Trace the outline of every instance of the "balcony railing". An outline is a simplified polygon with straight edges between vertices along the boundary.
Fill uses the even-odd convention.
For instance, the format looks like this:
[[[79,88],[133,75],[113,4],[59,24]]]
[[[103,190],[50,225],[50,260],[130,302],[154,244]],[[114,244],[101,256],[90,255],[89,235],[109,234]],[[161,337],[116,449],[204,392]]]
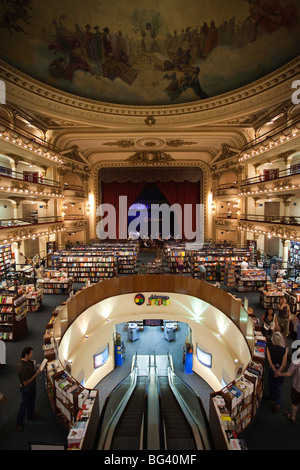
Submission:
[[[282,216],[262,215],[248,214],[244,214],[240,216],[240,217],[241,222],[243,220],[256,222],[260,222],[276,224],[293,225],[295,226],[300,225],[300,217],[288,216]]]
[[[37,217],[39,218],[31,217],[19,218],[1,219],[0,222],[0,230],[2,229],[9,228],[13,228],[21,226],[36,225],[63,222],[63,220],[61,216],[54,216],[50,217]]]
[[[79,185],[77,185],[65,183],[63,184],[63,188],[64,196],[67,197],[85,197],[85,190]]]
[[[229,219],[229,220],[233,219],[237,219],[238,217],[238,215],[237,214],[233,214],[229,215],[226,211],[225,213],[218,213],[216,216],[216,218]]]
[[[289,176],[294,176],[292,175],[300,174],[300,164],[296,164],[298,165],[293,165],[291,168],[280,170],[277,172],[272,173],[264,175],[260,175],[255,177],[246,179],[241,182],[241,186],[245,185],[254,184],[255,184],[272,180],[282,178]]]
[[[57,188],[61,189],[61,185],[59,181],[57,181],[45,178],[43,176],[29,175],[24,174],[11,169],[6,167],[0,166],[0,177],[7,177],[7,178],[19,180],[24,181],[31,183],[36,183],[50,186],[55,187],[59,187]]]
[[[18,134],[33,142],[34,142],[58,154],[60,150],[56,146],[32,133],[15,123],[12,123],[3,117],[0,117],[0,126],[2,125],[3,126],[10,131]]]
[[[293,117],[293,122],[289,125],[285,122],[277,126],[253,140],[249,142],[242,147],[242,151],[244,151],[253,147],[259,143],[260,143],[272,137],[281,132],[289,129],[294,127],[296,124],[300,123],[300,115],[298,114]]]
[[[71,220],[69,221],[78,220],[86,220],[87,217],[83,215],[79,214],[81,215],[71,214],[67,214],[64,216],[64,220],[66,221]]]

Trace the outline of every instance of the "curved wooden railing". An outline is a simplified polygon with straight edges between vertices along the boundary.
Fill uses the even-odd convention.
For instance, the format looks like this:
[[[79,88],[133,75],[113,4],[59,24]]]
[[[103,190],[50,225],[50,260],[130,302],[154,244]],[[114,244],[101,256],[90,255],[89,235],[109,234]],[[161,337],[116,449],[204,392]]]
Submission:
[[[209,283],[190,277],[174,275],[163,275],[144,275],[122,276],[103,281],[81,290],[73,297],[68,300],[66,304],[59,313],[54,324],[54,337],[58,346],[64,334],[75,319],[88,308],[105,299],[115,296],[123,294],[144,292],[159,293],[166,292],[184,294],[198,298],[210,304],[221,311],[230,319],[235,323],[244,336],[252,356],[254,349],[254,334],[252,322],[240,301],[224,290],[220,289]]]

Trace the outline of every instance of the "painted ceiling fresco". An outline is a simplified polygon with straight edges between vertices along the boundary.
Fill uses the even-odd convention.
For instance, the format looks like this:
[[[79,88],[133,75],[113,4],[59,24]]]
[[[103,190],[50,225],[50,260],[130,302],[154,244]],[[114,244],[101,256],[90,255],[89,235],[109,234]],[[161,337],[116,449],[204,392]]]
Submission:
[[[59,89],[79,96],[110,103],[134,105],[164,105],[193,102],[234,90],[264,76],[298,56],[300,52],[299,0],[151,0],[85,0],[0,0],[0,58],[17,69],[38,80]]]

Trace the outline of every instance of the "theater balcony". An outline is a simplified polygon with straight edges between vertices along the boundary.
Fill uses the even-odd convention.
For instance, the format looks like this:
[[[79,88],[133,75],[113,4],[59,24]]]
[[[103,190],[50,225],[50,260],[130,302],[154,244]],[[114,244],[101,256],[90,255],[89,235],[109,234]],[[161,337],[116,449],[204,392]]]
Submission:
[[[76,232],[81,231],[85,229],[87,225],[87,216],[81,215],[65,215],[64,218],[64,227],[66,232]]]
[[[236,231],[239,223],[239,219],[237,214],[233,214],[229,217],[227,213],[218,213],[215,218],[215,224],[217,229],[224,229],[227,231]]]
[[[12,154],[16,154],[21,158],[25,158],[33,163],[40,165],[45,164],[58,167],[64,162],[59,152],[59,149],[47,141],[43,132],[23,117],[18,115],[14,116],[13,120],[0,114],[0,132],[1,152],[7,155]]]
[[[4,166],[0,166],[0,198],[9,198],[12,194],[20,196],[40,197],[41,196],[48,198],[63,198],[63,193],[61,183],[52,179],[47,178],[42,175],[33,176],[24,174],[24,172],[19,172]]]
[[[21,242],[27,239],[35,239],[39,237],[47,237],[53,234],[65,231],[64,222],[62,218],[53,216],[51,217],[40,217],[36,220],[34,217],[3,219],[0,220],[0,243],[7,244],[5,243]]]
[[[241,214],[238,225],[238,230],[249,232],[258,235],[264,235],[270,237],[268,238],[275,237],[288,240],[300,240],[300,217],[288,216],[257,215],[251,214]]]
[[[235,181],[231,183],[219,184],[216,189],[215,193],[215,197],[218,198],[231,197],[231,196],[234,197],[238,196],[239,191],[238,188],[238,183],[239,182]]]
[[[241,196],[266,195],[274,195],[290,193],[300,188],[300,163],[293,165],[288,168],[280,170],[279,169],[271,172],[266,172],[257,176],[243,180],[241,183],[238,195]]]

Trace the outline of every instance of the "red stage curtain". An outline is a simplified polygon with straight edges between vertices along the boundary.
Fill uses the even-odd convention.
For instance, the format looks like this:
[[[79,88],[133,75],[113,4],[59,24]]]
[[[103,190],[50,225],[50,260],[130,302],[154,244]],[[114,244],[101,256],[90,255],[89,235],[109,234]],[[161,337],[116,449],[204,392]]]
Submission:
[[[111,183],[103,183],[103,181],[101,185],[102,193],[102,203],[109,204],[113,205],[116,210],[116,227],[117,239],[119,239],[119,196],[127,196],[127,210],[120,214],[121,222],[122,224],[125,223],[127,228],[128,218],[128,211],[129,207],[133,204],[139,195],[142,191],[146,183],[144,181],[135,183],[130,182],[132,181],[123,182],[119,182],[115,181]]]
[[[185,234],[184,220],[183,216],[184,204],[192,204],[192,226],[189,223],[189,227],[191,227],[194,233],[196,229],[196,204],[200,204],[200,182],[191,182],[187,181],[179,182],[171,181],[169,182],[156,182],[158,187],[167,199],[170,205],[177,203],[181,206],[182,212],[182,238],[185,238],[184,234]]]

